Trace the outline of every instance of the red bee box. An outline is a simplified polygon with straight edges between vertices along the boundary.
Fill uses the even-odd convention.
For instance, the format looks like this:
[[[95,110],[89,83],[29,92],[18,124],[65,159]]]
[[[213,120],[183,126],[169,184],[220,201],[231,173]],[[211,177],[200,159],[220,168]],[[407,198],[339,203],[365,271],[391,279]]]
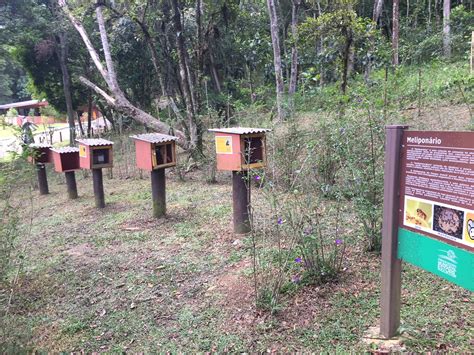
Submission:
[[[33,143],[29,145],[29,147],[32,151],[32,155],[33,156],[28,159],[30,162],[34,162],[35,164],[40,163],[44,164],[53,162],[52,161],[52,157],[50,149],[52,146],[48,144],[40,143]]]
[[[249,128],[237,127],[235,128],[224,128],[210,129],[209,131],[215,132],[216,156],[218,170],[236,171],[244,171],[256,168],[260,168],[266,166],[266,132],[271,130],[263,128]]]
[[[135,140],[136,154],[136,164],[138,168],[150,171],[175,166],[176,164],[176,143],[177,137],[158,133],[146,133],[129,137]]]
[[[113,167],[113,142],[103,139],[81,139],[76,141],[79,143],[79,156],[80,168],[87,169],[94,169],[109,168]]]
[[[78,170],[80,169],[79,156],[79,148],[75,147],[65,147],[61,148],[52,148],[51,150],[55,167],[55,171],[60,172],[68,172]]]

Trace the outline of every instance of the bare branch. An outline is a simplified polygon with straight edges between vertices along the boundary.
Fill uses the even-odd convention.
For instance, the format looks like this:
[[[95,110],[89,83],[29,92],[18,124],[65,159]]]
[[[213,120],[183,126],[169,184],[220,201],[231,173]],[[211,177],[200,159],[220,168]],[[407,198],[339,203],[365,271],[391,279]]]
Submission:
[[[102,12],[102,5],[96,7],[96,14],[100,35],[106,63],[108,75],[108,79],[112,90],[114,93],[118,88],[117,79],[113,62],[111,54],[110,47],[107,36],[107,33],[105,28],[105,24]]]
[[[90,88],[103,97],[110,105],[115,106],[116,104],[116,100],[108,94],[102,89],[90,81],[86,78],[82,76],[78,76],[81,83]]]
[[[103,67],[102,63],[85,30],[81,22],[76,19],[71,12],[66,3],[65,0],[58,0],[58,6],[62,9],[69,19],[80,35],[83,40],[92,59],[95,65],[106,82],[108,82],[108,75],[107,70]]]

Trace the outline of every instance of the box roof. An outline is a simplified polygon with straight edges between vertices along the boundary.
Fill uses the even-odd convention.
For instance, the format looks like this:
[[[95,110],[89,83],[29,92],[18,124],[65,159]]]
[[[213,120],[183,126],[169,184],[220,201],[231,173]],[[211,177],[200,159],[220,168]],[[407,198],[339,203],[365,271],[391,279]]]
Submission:
[[[233,128],[219,128],[209,129],[209,131],[214,132],[215,132],[244,135],[244,134],[263,133],[271,131],[271,129],[263,128],[257,128],[239,127],[235,127]]]
[[[107,146],[115,144],[111,141],[110,141],[103,139],[77,139],[76,141],[81,144],[88,146]]]
[[[52,145],[45,143],[32,143],[28,146],[31,148],[51,148],[52,146]]]
[[[79,152],[79,148],[75,147],[62,147],[60,148],[51,148],[52,151],[60,154],[67,153],[77,153]]]
[[[157,133],[144,133],[146,134],[141,134],[130,136],[130,138],[147,142],[152,143],[163,143],[170,142],[178,140],[178,137]]]

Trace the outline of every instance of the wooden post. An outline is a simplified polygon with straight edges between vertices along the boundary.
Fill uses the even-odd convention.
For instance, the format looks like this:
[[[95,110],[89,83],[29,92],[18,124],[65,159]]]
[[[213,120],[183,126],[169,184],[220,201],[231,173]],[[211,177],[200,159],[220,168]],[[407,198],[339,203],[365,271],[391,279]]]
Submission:
[[[382,271],[381,315],[380,334],[387,338],[390,338],[396,335],[400,324],[400,304],[401,282],[401,261],[397,257],[398,229],[399,207],[399,198],[400,194],[399,187],[400,178],[399,174],[400,162],[400,155],[403,133],[407,126],[396,125],[386,127],[385,159],[384,180],[384,195],[383,218],[382,241]]]
[[[238,234],[242,234],[249,233],[251,230],[249,215],[250,201],[250,186],[248,180],[248,171],[232,171],[233,185],[233,215],[234,233]]]
[[[75,172],[73,171],[68,171],[70,172],[65,172],[66,182],[67,187],[68,195],[70,199],[76,199],[78,198],[77,187],[75,176]]]
[[[40,195],[44,195],[49,194],[49,191],[47,177],[46,168],[45,164],[40,163],[36,163],[36,168],[38,180],[39,189]]]
[[[153,206],[153,217],[158,218],[164,216],[166,213],[166,186],[165,169],[164,168],[151,171],[152,196]]]
[[[102,169],[100,168],[98,169],[92,169],[93,181],[93,186],[95,198],[95,204],[97,208],[104,208],[105,206],[105,202],[103,184],[103,180]]]

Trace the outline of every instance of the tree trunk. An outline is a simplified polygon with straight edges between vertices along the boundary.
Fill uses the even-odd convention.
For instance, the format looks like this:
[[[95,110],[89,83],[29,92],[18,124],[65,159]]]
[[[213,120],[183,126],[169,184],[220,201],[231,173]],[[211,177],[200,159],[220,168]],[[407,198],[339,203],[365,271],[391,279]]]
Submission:
[[[212,53],[212,49],[210,49],[209,52],[210,70],[212,78],[213,79],[215,88],[218,94],[220,94],[222,91],[220,81],[215,63],[213,54]]]
[[[375,0],[374,4],[373,15],[373,21],[378,24],[380,18],[382,13],[383,8],[383,4],[384,0]]]
[[[77,112],[75,113],[78,119],[77,118],[79,129],[80,129],[81,137],[84,137],[84,132],[81,120],[81,117],[82,113],[80,114]]]
[[[427,26],[429,30],[431,27],[431,0],[428,0],[428,13]]]
[[[87,137],[90,138],[91,138],[91,131],[92,123],[91,125],[92,119],[92,91],[93,90],[89,89],[88,98],[88,106],[87,117],[88,121],[87,132]]]
[[[276,85],[276,98],[277,104],[278,120],[284,119],[285,115],[283,107],[283,99],[284,89],[283,76],[281,62],[281,54],[279,36],[279,32],[278,17],[274,0],[267,0],[267,4],[269,13],[270,21],[270,27],[273,50],[274,64],[275,75]]]
[[[444,0],[443,7],[443,53],[445,58],[449,59],[451,56],[451,49],[450,26],[450,20],[451,4],[451,0]]]
[[[197,126],[195,122],[195,113],[193,109],[193,103],[191,91],[189,83],[190,84],[186,62],[186,50],[184,40],[183,30],[181,22],[181,15],[178,0],[172,0],[173,12],[173,21],[175,29],[178,57],[180,72],[181,84],[186,107],[187,115],[190,145],[191,150],[197,149],[198,139],[198,133]]]
[[[69,73],[67,66],[67,37],[65,32],[59,32],[58,34],[59,46],[58,57],[62,74],[63,88],[64,93],[65,97],[68,121],[70,134],[70,145],[73,146],[75,142],[75,131],[74,112],[72,103],[71,86],[70,78]]]
[[[292,0],[292,19],[291,26],[293,45],[292,45],[291,68],[290,81],[288,93],[292,96],[296,91],[297,84],[298,66],[297,38],[298,36],[297,30],[298,20],[298,10],[302,0]]]
[[[198,94],[197,101],[198,103],[202,102],[201,98],[201,94],[203,86],[203,76],[204,66],[203,53],[203,49],[204,43],[203,45],[202,22],[202,0],[196,0],[196,24],[197,46],[196,56],[197,62],[197,86]]]
[[[341,90],[343,94],[346,94],[347,89],[347,85],[350,67],[351,65],[351,49],[353,42],[353,36],[352,29],[350,28],[345,28],[344,33],[345,31],[345,35],[346,41],[343,56],[343,69],[341,86]]]
[[[394,66],[398,66],[399,64],[399,0],[393,0],[393,19],[392,42],[392,65]]]

